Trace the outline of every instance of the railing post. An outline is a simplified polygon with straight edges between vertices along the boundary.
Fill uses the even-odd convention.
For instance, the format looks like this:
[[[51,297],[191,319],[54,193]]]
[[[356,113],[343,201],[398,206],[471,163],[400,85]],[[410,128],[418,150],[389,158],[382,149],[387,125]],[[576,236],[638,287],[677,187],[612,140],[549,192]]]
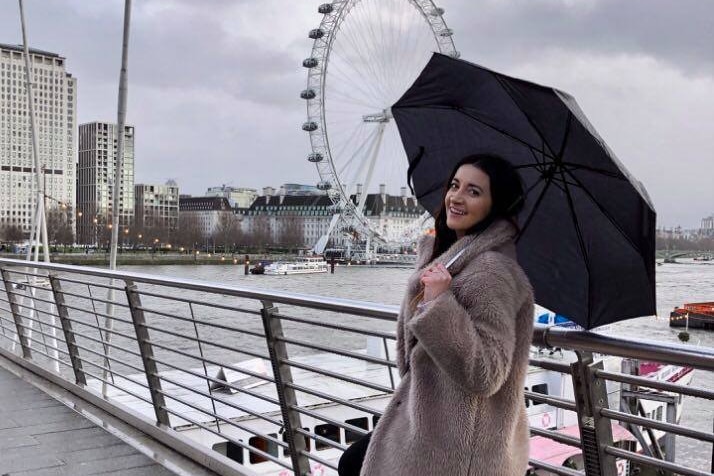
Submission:
[[[28,359],[32,358],[29,340],[28,339],[24,331],[22,324],[22,319],[17,300],[12,287],[12,282],[8,271],[4,268],[0,270],[8,299],[16,328],[16,332],[22,349],[23,358]]]
[[[170,426],[169,416],[166,407],[164,396],[161,390],[161,382],[158,376],[158,369],[154,360],[153,351],[143,311],[141,308],[141,298],[137,291],[137,287],[131,280],[126,280],[126,290],[128,303],[130,310],[139,348],[145,371],[151,397],[153,403],[157,421],[160,425]]]
[[[571,369],[576,407],[577,407],[578,418],[585,470],[586,476],[617,476],[615,457],[606,453],[605,447],[613,444],[612,430],[610,420],[600,415],[600,410],[608,407],[608,398],[605,381],[595,375],[595,371],[604,367],[602,361],[594,362],[592,353],[577,351],[578,361],[571,364]]]
[[[53,294],[65,340],[77,384],[87,386],[86,377],[83,371],[82,364],[71,323],[69,316],[68,309],[65,304],[61,283],[55,274],[50,273],[49,278]]]
[[[293,382],[290,366],[284,363],[288,358],[287,349],[285,343],[279,339],[284,336],[280,319],[273,318],[273,314],[277,313],[278,309],[271,302],[263,301],[263,307],[261,313],[267,344],[281,408],[286,437],[290,450],[290,455],[295,476],[305,476],[311,474],[309,459],[300,453],[306,450],[304,437],[296,431],[301,427],[300,414],[291,408],[298,405],[295,390],[287,386]]]

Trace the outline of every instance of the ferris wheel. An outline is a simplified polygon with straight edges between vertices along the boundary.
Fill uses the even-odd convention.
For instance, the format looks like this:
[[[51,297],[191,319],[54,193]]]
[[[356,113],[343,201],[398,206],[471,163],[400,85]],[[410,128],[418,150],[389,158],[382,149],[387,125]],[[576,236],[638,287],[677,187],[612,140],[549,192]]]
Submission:
[[[306,89],[300,93],[307,103],[307,119],[301,128],[309,134],[312,149],[306,160],[315,164],[319,175],[318,188],[326,192],[337,209],[341,210],[341,218],[348,227],[368,233],[373,239],[384,241],[381,231],[362,213],[369,193],[403,194],[406,189],[406,172],[408,163],[390,108],[408,89],[435,51],[458,58],[452,37],[453,33],[443,19],[444,10],[435,6],[433,0],[335,0],[319,6],[318,11],[323,17],[319,27],[310,31],[308,37],[314,40],[311,55],[302,62],[308,72]]]

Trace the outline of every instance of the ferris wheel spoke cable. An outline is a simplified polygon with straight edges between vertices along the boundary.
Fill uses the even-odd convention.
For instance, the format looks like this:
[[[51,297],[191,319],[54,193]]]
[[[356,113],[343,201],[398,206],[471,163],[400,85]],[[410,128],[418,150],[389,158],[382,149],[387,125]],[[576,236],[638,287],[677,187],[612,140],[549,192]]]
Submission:
[[[369,71],[362,70],[355,67],[353,62],[341,61],[341,58],[332,65],[332,66],[338,70],[343,77],[343,81],[337,83],[335,89],[342,87],[349,86],[362,92],[365,97],[376,104],[381,104],[380,98],[380,92],[375,84],[374,80],[368,76]],[[355,74],[350,75],[348,72],[342,70],[341,68],[343,64],[348,65]],[[330,88],[330,84],[328,81],[328,89]],[[354,77],[358,75],[358,79]]]
[[[360,144],[360,145],[356,147],[351,157],[345,161],[338,173],[339,177],[340,176],[345,173],[346,169],[351,163],[358,154],[360,150],[364,147],[364,143],[368,141],[370,135],[374,133],[372,130],[368,135],[366,139],[361,140],[366,128],[364,123],[360,121],[360,127],[356,128],[355,132],[347,142],[345,142],[344,146],[340,152],[336,156],[338,160],[344,156],[348,146],[352,142],[356,142]]]
[[[346,170],[349,164],[350,166],[354,160],[362,155],[367,156],[372,149],[372,145],[376,137],[377,129],[375,128],[356,150],[347,162],[342,168],[340,172],[340,176],[348,176],[349,180],[346,185],[348,195],[351,193],[352,187],[357,184],[361,184],[364,186],[364,180],[360,180],[362,174],[361,169],[364,161],[357,161],[355,169],[353,173],[347,173]],[[367,189],[363,188],[363,193],[367,193]]]
[[[379,103],[383,103],[384,94],[382,80],[381,76],[375,62],[370,60],[374,55],[369,49],[366,50],[362,45],[365,41],[359,42],[353,33],[348,27],[344,31],[345,39],[349,41],[344,42],[344,46],[350,46],[350,51],[345,47],[346,53],[351,52],[355,53],[359,57],[359,62],[349,60],[349,55],[345,55],[345,63],[352,68],[373,91]],[[339,57],[339,48],[336,48]],[[364,36],[368,39],[368,34]],[[363,68],[358,68],[359,64]]]
[[[361,5],[365,5],[364,11],[365,15],[360,15],[355,12],[355,28],[359,27],[361,31],[370,32],[361,36],[368,41],[353,41],[354,44],[359,45],[363,42],[366,47],[366,57],[363,61],[370,69],[375,77],[376,81],[373,80],[380,90],[380,102],[384,103],[386,96],[385,84],[387,79],[384,73],[384,58],[382,52],[382,48],[375,31],[373,23],[368,17],[368,2]],[[359,39],[360,35],[354,35]]]
[[[363,84],[370,85],[371,81],[357,81],[356,84],[353,78],[341,69],[339,61],[337,64],[333,64],[332,70],[336,72],[339,77],[334,87],[328,85],[327,90],[331,92],[341,94],[345,96],[352,97],[356,102],[358,99],[348,94],[348,92],[342,92],[339,86],[349,85],[353,85],[353,88],[362,93],[365,98],[369,103],[365,102],[369,107],[378,109],[380,103],[377,97],[376,91],[369,91],[362,86]],[[332,74],[332,71],[328,74]]]

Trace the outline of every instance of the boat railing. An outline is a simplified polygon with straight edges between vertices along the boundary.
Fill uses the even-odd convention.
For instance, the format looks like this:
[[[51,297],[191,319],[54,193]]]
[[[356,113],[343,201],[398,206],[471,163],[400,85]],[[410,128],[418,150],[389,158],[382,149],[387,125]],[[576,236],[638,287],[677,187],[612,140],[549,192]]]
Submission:
[[[0,258],[0,355],[72,392],[222,475],[262,474],[259,464],[274,465],[276,475],[336,474],[335,455],[373,428],[383,409],[399,380],[394,353],[396,306],[129,272]],[[699,416],[695,425],[680,423],[675,413],[681,398],[714,400],[714,389],[639,376],[634,372],[605,370],[600,355],[620,356],[629,362],[646,361],[697,369],[711,385],[714,368],[714,350],[697,346],[619,338],[537,324],[532,344],[541,348],[574,350],[577,358],[571,363],[535,356],[530,365],[566,375],[572,382],[573,398],[526,391],[528,402],[577,413],[577,435],[563,433],[556,427],[531,427],[531,434],[578,450],[582,457],[569,460],[566,466],[532,456],[528,472],[535,474],[615,476],[622,473],[623,466],[636,465],[654,472],[700,476],[714,473],[712,411]],[[646,400],[666,402],[667,414],[660,418],[645,414],[638,402]],[[613,421],[626,427],[635,440],[628,445],[613,438]],[[617,382],[621,387],[620,405],[609,401],[606,382]],[[687,442],[686,458],[675,451],[675,436]],[[335,409],[343,409],[361,417],[344,420]],[[196,442],[195,431],[201,432],[203,443]]]

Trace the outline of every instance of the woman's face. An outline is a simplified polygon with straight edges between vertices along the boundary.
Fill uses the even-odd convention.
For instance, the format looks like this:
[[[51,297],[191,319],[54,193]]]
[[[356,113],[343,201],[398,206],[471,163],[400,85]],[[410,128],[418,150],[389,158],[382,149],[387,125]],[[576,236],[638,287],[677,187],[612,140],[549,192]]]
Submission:
[[[448,228],[456,232],[458,238],[463,237],[467,231],[487,217],[491,210],[492,202],[490,187],[490,177],[481,170],[472,164],[463,164],[457,171],[448,188],[445,201],[447,215],[446,223]]]

